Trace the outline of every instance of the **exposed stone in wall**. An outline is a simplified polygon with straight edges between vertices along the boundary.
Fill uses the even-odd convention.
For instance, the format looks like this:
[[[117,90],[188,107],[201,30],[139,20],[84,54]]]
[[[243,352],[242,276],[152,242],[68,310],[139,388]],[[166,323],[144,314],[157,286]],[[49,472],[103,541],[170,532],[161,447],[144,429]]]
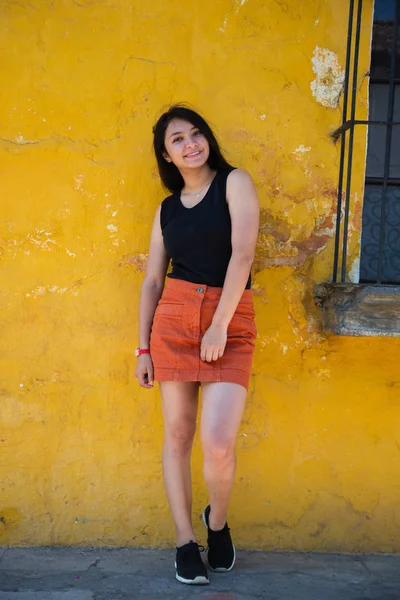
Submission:
[[[325,328],[336,335],[353,336],[381,336],[400,337],[400,291],[397,286],[384,286],[344,284],[336,284],[330,283],[317,286],[315,292],[316,301],[321,308],[323,313]]]

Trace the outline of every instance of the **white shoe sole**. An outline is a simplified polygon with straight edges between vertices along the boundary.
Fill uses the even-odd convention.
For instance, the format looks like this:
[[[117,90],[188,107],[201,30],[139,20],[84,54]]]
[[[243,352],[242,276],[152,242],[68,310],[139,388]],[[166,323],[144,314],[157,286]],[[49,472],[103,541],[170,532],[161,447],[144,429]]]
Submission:
[[[180,582],[189,585],[208,585],[209,583],[209,579],[204,576],[198,576],[193,580],[189,580],[182,577],[176,572],[176,579]],[[175,564],[175,570],[177,567],[176,562]]]
[[[208,561],[208,565],[211,571],[216,572],[228,572],[232,570],[235,564],[236,560],[236,551],[235,547],[232,542],[234,554],[232,565],[228,568],[218,568],[214,569],[210,564]],[[202,517],[204,524],[208,532],[208,527],[205,516],[205,508],[202,515]]]

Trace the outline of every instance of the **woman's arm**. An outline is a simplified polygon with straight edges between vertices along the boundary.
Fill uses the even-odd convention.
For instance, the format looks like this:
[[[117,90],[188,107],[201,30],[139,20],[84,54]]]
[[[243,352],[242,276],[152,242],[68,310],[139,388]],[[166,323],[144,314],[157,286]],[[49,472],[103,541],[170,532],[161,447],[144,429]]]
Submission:
[[[249,174],[243,170],[235,170],[227,178],[227,198],[232,226],[232,255],[228,267],[220,300],[214,315],[212,323],[202,340],[201,359],[207,361],[216,360],[222,356],[225,348],[227,336],[227,329],[246,286],[254,257],[259,225],[259,202],[254,184]]]
[[[160,222],[160,214],[161,206],[159,206],[154,219],[151,236],[149,253],[145,275],[142,283],[139,304],[139,347],[142,349],[148,349],[150,344],[150,335],[154,314],[159,300],[162,294],[169,262],[169,258],[166,252],[163,239]],[[147,388],[153,387],[153,367],[150,355],[143,354],[137,360],[137,365],[135,373],[139,380],[140,385]]]
[[[236,309],[247,283],[254,257],[259,225],[259,204],[254,184],[249,174],[243,170],[235,170],[227,178],[227,198],[232,226],[232,255],[228,267],[220,300],[213,319],[213,324],[228,326]]]

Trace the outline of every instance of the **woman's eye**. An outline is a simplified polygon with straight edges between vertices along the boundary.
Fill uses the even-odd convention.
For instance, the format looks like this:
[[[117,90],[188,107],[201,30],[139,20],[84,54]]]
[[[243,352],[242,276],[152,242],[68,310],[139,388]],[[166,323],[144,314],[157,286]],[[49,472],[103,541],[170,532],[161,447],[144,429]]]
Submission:
[[[197,135],[195,136],[200,135],[201,135],[203,134],[199,131],[197,131],[197,133],[196,131],[194,135]]]
[[[182,137],[177,137],[179,138],[175,138],[173,141],[173,143],[178,142],[180,142],[182,139]]]

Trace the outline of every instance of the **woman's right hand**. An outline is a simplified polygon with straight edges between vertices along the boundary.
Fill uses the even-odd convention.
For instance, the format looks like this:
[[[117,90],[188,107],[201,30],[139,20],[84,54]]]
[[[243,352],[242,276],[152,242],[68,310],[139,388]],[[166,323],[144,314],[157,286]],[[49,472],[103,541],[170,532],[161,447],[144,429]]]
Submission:
[[[154,370],[152,360],[150,354],[141,354],[137,359],[137,363],[135,371],[135,376],[136,376],[141,387],[149,389],[153,389],[154,385]]]

